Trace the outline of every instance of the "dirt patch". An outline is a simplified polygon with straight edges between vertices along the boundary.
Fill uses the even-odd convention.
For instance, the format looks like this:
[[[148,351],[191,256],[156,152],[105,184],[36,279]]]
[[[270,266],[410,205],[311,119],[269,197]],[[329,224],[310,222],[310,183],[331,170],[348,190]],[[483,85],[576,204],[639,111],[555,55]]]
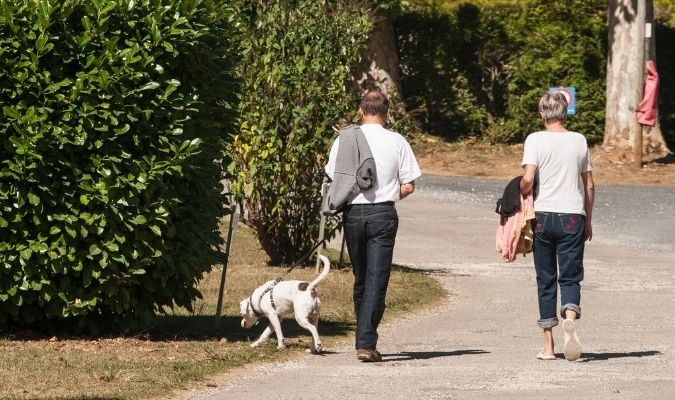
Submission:
[[[424,173],[451,176],[465,176],[506,179],[522,174],[521,163],[524,145],[491,145],[470,139],[458,142],[449,143],[428,135],[421,135],[413,140],[412,145],[419,163]],[[662,159],[645,163],[639,171],[631,167],[631,155],[617,150],[596,146],[590,149],[593,162],[593,176],[596,184],[605,185],[630,185],[675,186],[675,157],[672,155]]]

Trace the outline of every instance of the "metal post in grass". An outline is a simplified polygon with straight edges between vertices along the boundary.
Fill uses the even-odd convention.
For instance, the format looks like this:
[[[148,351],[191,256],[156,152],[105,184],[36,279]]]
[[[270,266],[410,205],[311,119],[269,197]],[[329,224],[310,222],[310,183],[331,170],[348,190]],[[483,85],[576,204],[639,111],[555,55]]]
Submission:
[[[222,310],[222,306],[224,294],[224,290],[231,246],[233,230],[236,224],[238,216],[237,211],[236,203],[232,202],[232,203],[229,221],[227,239],[223,267],[220,284],[215,319],[215,328],[218,328]]]
[[[325,228],[326,217],[322,209],[320,219],[318,242],[320,243],[324,240]],[[325,177],[321,187],[321,196],[322,201],[321,203],[323,209],[324,199],[327,193],[329,185]],[[315,268],[317,272],[319,271],[320,263],[319,255],[321,255],[322,246],[320,245],[316,251],[316,261]]]

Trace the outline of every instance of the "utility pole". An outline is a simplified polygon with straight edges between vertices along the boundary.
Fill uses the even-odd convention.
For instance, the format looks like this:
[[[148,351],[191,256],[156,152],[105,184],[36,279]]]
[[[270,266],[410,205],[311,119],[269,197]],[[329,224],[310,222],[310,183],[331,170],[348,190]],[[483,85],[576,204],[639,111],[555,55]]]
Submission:
[[[648,39],[646,33],[646,0],[638,0],[636,20],[638,27],[639,34],[643,35],[643,40],[637,40],[642,48],[635,52],[643,60],[639,65],[638,70],[636,74],[639,78],[637,86],[638,95],[635,107],[636,111],[639,103],[642,99],[644,95],[644,88],[645,66],[647,59],[646,52],[648,48]],[[642,136],[643,126],[639,123],[634,127],[633,140],[633,167],[639,171],[642,167]]]
[[[234,229],[238,223],[237,205],[233,197],[230,203],[231,203],[228,227],[227,239],[220,284],[219,288],[216,313],[214,321],[214,326],[217,330],[219,326],[222,309],[225,285],[228,265],[231,249],[232,235]]]

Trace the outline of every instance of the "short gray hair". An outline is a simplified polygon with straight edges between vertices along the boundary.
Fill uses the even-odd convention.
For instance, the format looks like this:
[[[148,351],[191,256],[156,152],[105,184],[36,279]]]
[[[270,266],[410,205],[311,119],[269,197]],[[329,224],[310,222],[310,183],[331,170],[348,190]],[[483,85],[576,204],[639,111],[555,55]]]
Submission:
[[[549,123],[555,121],[563,122],[567,115],[567,111],[568,103],[564,95],[560,92],[546,92],[539,101],[539,110],[545,123]]]
[[[389,102],[386,96],[382,92],[375,90],[371,90],[364,95],[360,103],[359,107],[364,115],[377,115],[387,120]]]

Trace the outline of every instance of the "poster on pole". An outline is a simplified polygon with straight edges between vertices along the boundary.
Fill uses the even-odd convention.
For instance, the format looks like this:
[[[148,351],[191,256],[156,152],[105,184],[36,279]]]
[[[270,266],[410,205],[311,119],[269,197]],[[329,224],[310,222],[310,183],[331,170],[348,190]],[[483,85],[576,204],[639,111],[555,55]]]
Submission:
[[[567,111],[567,115],[576,115],[576,91],[575,87],[552,86],[548,88],[550,93],[561,92],[565,97],[568,103]]]

